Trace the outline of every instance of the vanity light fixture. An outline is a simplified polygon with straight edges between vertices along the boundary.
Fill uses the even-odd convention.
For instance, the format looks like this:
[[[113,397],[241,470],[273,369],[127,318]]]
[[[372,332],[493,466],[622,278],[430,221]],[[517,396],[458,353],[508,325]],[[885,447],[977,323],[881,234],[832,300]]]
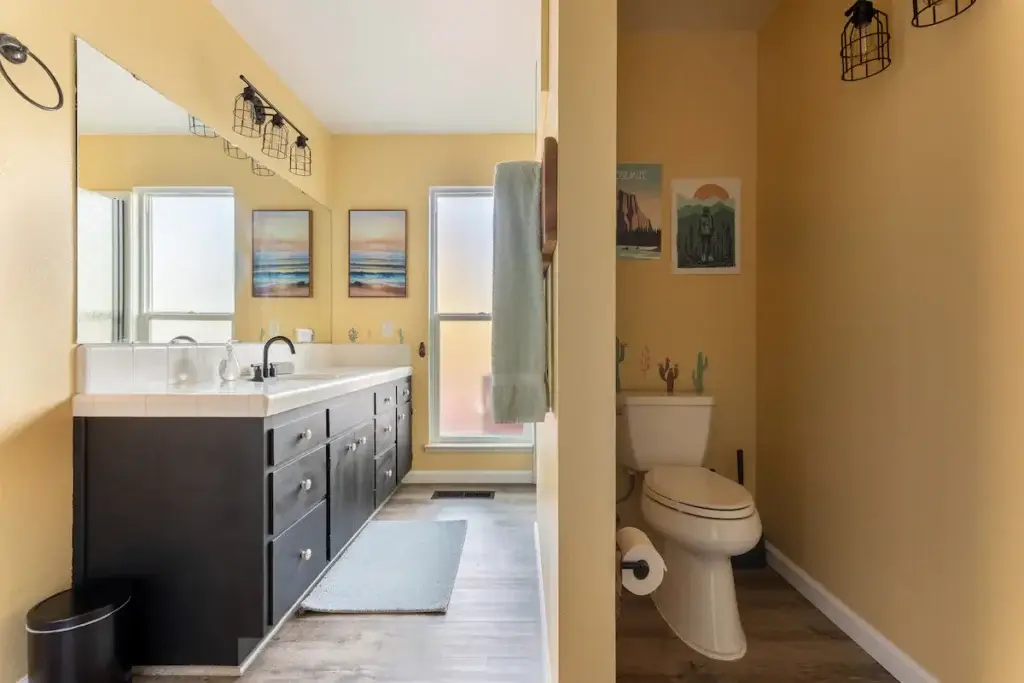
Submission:
[[[308,140],[304,135],[299,135],[291,146],[290,155],[290,172],[298,176],[311,176],[311,151],[308,145]]]
[[[268,157],[279,159],[283,159],[288,157],[288,140],[289,132],[285,124],[284,116],[276,112],[264,128],[262,150]]]
[[[199,137],[208,138],[218,138],[218,133],[213,128],[206,125],[195,116],[189,115],[189,129],[191,133]]]
[[[845,82],[863,80],[879,74],[891,65],[891,56],[890,52],[891,36],[889,29],[888,15],[875,7],[871,0],[857,0],[844,14],[848,19],[843,31],[841,44],[842,78]]]
[[[274,171],[268,167],[260,163],[254,159],[252,159],[251,164],[252,174],[263,177],[270,177],[275,175]]]
[[[966,11],[975,4],[976,0],[912,0],[912,8],[913,12],[912,25],[916,27],[927,27],[936,25],[952,19]]]
[[[262,151],[269,157],[277,159],[289,159],[289,171],[297,176],[310,176],[312,172],[309,138],[304,135],[285,114],[281,111],[242,74],[239,79],[246,85],[235,101],[233,130],[244,136],[254,138],[262,137]],[[273,174],[270,170],[253,160],[253,172],[259,175]],[[289,145],[292,129],[295,134],[295,142]],[[225,151],[229,156],[233,156],[225,146]],[[259,172],[265,169],[268,173]]]
[[[235,145],[224,139],[224,154],[230,158],[244,160],[249,158],[248,154]]]

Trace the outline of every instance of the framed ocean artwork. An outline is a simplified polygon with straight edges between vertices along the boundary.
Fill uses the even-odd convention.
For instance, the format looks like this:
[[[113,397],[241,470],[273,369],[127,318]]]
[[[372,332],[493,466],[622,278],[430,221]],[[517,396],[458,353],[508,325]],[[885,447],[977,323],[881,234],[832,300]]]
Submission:
[[[254,210],[252,233],[252,296],[261,298],[272,297],[312,297],[312,210]]]
[[[403,298],[407,296],[407,212],[403,210],[349,210],[349,263],[348,292],[350,297]]]

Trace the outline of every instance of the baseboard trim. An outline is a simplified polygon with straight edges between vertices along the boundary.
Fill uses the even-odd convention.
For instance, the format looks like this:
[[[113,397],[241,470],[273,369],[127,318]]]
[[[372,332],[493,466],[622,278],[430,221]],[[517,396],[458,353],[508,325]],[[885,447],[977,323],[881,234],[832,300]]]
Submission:
[[[939,683],[938,679],[921,666],[861,617],[770,543],[766,543],[768,565],[778,573],[791,585],[901,683]]]
[[[473,485],[491,484],[495,485],[504,484],[534,484],[533,474],[532,470],[420,470],[412,469],[402,481],[406,484],[450,484]]]
[[[543,683],[552,683],[550,652],[548,636],[548,624],[544,589],[542,561],[538,523],[534,521],[534,541],[538,583],[539,587],[540,616],[543,668]]]

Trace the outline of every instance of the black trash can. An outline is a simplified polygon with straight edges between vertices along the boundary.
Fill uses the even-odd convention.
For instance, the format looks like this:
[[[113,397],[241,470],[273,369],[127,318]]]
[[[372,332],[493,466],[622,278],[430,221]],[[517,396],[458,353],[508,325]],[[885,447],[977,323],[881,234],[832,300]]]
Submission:
[[[35,605],[26,615],[26,627],[28,638],[28,682],[33,683],[124,683],[130,680],[130,647],[129,604],[131,600],[131,589],[127,583],[107,581],[75,587],[52,596]]]

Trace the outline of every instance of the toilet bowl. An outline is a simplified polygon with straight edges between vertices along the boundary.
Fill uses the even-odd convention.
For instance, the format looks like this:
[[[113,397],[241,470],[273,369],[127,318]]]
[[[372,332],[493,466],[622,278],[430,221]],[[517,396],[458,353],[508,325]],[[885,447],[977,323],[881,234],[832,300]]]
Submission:
[[[709,470],[699,467],[662,467],[649,471],[644,479],[641,509],[645,520],[654,532],[654,541],[666,564],[667,570],[662,585],[651,595],[662,617],[678,637],[696,651],[710,658],[721,660],[737,660],[746,654],[746,640],[739,616],[730,557],[747,552],[755,546],[761,534],[761,523],[750,495],[743,487]]]
[[[743,486],[703,467],[714,399],[704,395],[624,392],[618,396],[617,452],[620,462],[637,476],[643,475],[640,511],[667,566],[663,582],[651,596],[660,614],[677,636],[697,652],[717,660],[737,660],[746,654],[746,641],[739,615],[730,556],[744,554],[756,545],[763,529],[751,495]]]

